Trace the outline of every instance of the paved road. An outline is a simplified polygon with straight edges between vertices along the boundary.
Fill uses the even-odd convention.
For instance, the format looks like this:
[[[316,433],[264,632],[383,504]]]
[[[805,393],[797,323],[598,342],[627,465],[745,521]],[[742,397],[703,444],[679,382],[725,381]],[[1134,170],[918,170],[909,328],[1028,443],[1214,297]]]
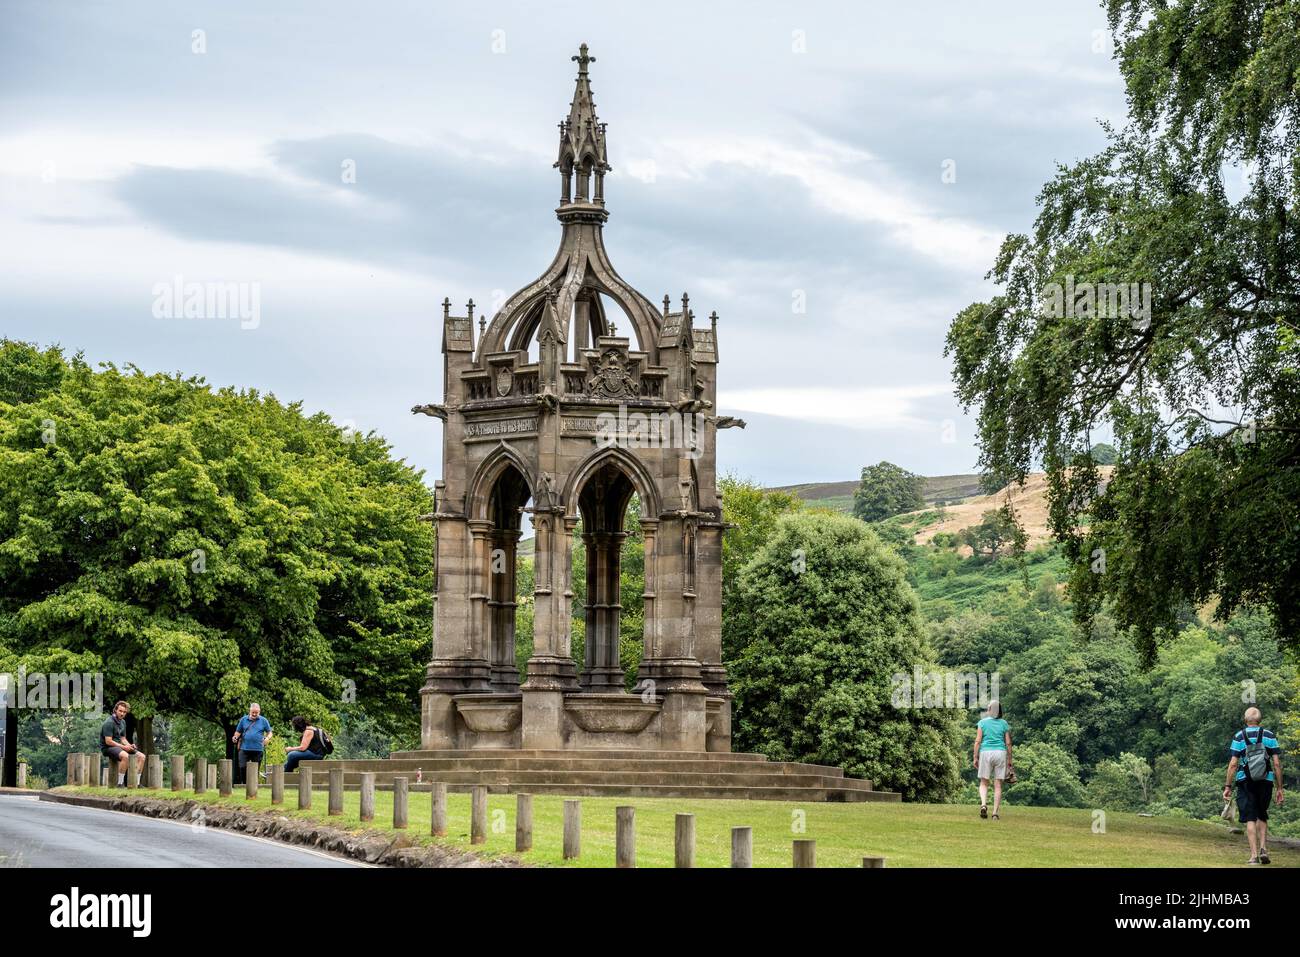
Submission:
[[[40,801],[34,798],[2,795],[0,799],[0,867],[342,867],[359,866],[356,862],[302,848],[209,827],[200,829],[185,823],[149,818],[133,814]]]

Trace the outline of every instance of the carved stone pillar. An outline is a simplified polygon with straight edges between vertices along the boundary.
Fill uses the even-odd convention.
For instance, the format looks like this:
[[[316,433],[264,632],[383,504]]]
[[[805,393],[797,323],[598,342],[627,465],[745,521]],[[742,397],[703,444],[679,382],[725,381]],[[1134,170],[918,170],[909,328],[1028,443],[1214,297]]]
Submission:
[[[564,693],[578,690],[575,662],[570,656],[571,546],[573,526],[557,513],[540,513],[535,514],[535,588],[534,651],[527,664],[527,678],[520,688],[523,698],[522,747],[526,749],[555,750],[564,747]]]
[[[619,657],[621,615],[620,584],[621,562],[621,545],[626,532],[597,532],[583,534],[584,541],[587,545],[587,629],[585,651],[585,666],[581,679],[584,691],[596,693],[615,693],[625,690],[625,680]]]
[[[517,572],[516,551],[521,532],[517,530],[498,530],[493,533],[491,540],[492,547],[489,556],[489,597],[488,604],[491,627],[491,687],[494,692],[512,692],[519,689],[519,676],[516,662],[515,631]]]

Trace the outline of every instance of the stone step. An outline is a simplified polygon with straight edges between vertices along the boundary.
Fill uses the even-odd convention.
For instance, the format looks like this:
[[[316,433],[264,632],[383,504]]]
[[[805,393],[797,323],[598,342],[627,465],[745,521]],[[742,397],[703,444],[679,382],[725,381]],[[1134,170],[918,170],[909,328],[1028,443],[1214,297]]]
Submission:
[[[490,749],[459,749],[455,750],[418,750],[393,752],[389,758],[399,760],[471,758],[475,760],[498,755],[513,758],[524,758],[645,759],[670,761],[705,760],[712,762],[749,762],[768,763],[766,755],[756,753],[620,749],[576,749],[566,750],[504,749],[497,751]]]
[[[632,785],[610,784],[536,784],[528,787],[525,793],[577,797],[628,797],[706,799],[759,800],[797,802],[829,802],[848,803],[901,801],[899,793],[831,786],[825,787],[772,787],[721,785],[696,786],[671,784],[640,784]],[[487,783],[489,794],[515,793],[524,789]],[[448,791],[452,793],[468,793],[472,786],[468,784],[448,784]],[[327,799],[321,789],[313,789],[314,802]],[[416,790],[427,790],[428,785],[412,786]],[[347,790],[357,790],[359,785],[345,785]],[[384,790],[391,788],[376,784],[377,789]]]
[[[628,771],[652,772],[678,774],[696,772],[762,774],[777,776],[800,773],[843,778],[844,774],[840,768],[793,762],[720,762],[709,760],[668,761],[659,759],[619,758],[594,759],[578,756],[527,758],[494,755],[490,753],[472,758],[425,758],[351,759],[343,761],[316,762],[314,767],[344,765],[348,771],[397,771],[413,774],[418,769],[422,769],[427,780],[431,774],[462,770],[495,771],[564,770],[613,772]]]
[[[581,786],[611,785],[620,786],[665,785],[698,787],[793,787],[840,788],[846,790],[872,790],[870,781],[819,774],[777,774],[719,773],[715,771],[674,773],[667,775],[657,771],[549,770],[507,771],[463,769],[439,771],[434,775],[425,773],[424,784],[437,780],[448,785],[486,784],[516,791],[531,791],[535,785],[553,784]],[[414,786],[413,775],[399,770],[374,770],[376,786],[391,788],[394,777],[403,776]],[[344,768],[344,788],[359,787],[363,769]],[[328,790],[328,775],[313,770],[313,789]],[[286,783],[296,783],[298,774],[286,774]]]

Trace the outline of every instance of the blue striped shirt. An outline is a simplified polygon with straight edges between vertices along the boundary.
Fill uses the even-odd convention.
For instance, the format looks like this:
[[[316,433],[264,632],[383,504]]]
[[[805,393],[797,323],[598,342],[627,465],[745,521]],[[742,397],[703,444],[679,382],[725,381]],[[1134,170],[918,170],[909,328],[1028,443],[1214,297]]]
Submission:
[[[1238,769],[1234,780],[1239,782],[1246,779],[1245,764],[1245,754],[1247,746],[1246,736],[1247,732],[1256,732],[1249,735],[1250,741],[1253,745],[1259,740],[1258,735],[1263,734],[1263,742],[1268,756],[1270,769],[1267,774],[1267,781],[1273,781],[1272,760],[1273,756],[1282,753],[1274,733],[1260,727],[1253,727],[1236,732],[1229,746],[1229,758],[1235,757],[1239,759]]]

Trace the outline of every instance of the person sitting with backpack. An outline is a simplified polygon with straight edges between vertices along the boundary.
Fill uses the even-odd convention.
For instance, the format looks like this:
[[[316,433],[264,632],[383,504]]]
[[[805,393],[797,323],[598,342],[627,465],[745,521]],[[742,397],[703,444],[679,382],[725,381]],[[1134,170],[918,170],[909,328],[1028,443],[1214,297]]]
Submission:
[[[1273,732],[1260,727],[1261,711],[1252,706],[1245,713],[1246,728],[1234,735],[1229,747],[1229,762],[1223,796],[1226,803],[1231,798],[1232,786],[1236,783],[1239,817],[1247,833],[1251,855],[1248,865],[1268,864],[1267,839],[1268,805],[1271,798],[1280,806],[1284,801],[1281,762],[1281,749]]]
[[[303,716],[294,716],[291,721],[291,726],[302,735],[299,745],[286,749],[285,773],[293,772],[299,762],[306,760],[320,760],[333,751],[333,745],[328,736],[323,730],[309,724]]]

